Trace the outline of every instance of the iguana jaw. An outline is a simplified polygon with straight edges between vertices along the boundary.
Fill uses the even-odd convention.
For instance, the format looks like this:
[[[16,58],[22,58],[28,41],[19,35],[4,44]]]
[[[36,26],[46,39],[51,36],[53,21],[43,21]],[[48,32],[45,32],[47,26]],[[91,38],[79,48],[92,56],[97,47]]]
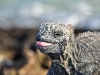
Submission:
[[[48,43],[40,41],[37,41],[37,45],[41,47],[53,45],[52,43]]]

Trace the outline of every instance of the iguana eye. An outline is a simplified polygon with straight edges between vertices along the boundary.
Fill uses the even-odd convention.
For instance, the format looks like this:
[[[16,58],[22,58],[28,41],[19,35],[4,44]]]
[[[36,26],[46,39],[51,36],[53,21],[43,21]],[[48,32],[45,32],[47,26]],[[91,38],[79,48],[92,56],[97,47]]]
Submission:
[[[64,34],[60,31],[55,31],[54,34],[55,39],[57,37],[63,36],[62,35]]]

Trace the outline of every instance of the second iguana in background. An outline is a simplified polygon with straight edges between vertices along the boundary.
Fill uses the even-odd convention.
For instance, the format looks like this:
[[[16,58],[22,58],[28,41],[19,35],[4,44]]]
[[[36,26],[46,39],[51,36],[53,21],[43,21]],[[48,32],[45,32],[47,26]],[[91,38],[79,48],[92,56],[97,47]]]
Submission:
[[[71,25],[67,25],[67,26],[63,24],[52,23],[46,22],[48,23],[42,23],[40,27],[36,37],[37,43],[37,48],[39,48],[41,52],[46,54],[51,58],[52,62],[50,69],[47,75],[100,75],[100,33],[98,32],[87,32],[79,34],[76,38],[74,35],[74,29]]]

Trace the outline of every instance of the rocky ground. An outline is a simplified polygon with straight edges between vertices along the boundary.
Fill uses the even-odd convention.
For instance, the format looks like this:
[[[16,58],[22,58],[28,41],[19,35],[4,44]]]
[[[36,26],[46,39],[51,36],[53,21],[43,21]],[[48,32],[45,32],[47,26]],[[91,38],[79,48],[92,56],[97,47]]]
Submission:
[[[41,53],[40,52],[40,51],[36,49],[35,44],[36,41],[35,38],[37,31],[36,29],[20,29],[4,30],[0,29],[0,75],[46,75],[47,72],[49,68],[51,63],[49,58],[48,56]]]

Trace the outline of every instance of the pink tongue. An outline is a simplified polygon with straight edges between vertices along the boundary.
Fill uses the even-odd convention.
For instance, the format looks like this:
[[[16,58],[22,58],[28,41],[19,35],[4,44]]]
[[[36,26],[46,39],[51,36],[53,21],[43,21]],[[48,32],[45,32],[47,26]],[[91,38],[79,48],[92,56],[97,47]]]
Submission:
[[[53,44],[49,43],[37,41],[37,45],[40,46],[48,46]]]

